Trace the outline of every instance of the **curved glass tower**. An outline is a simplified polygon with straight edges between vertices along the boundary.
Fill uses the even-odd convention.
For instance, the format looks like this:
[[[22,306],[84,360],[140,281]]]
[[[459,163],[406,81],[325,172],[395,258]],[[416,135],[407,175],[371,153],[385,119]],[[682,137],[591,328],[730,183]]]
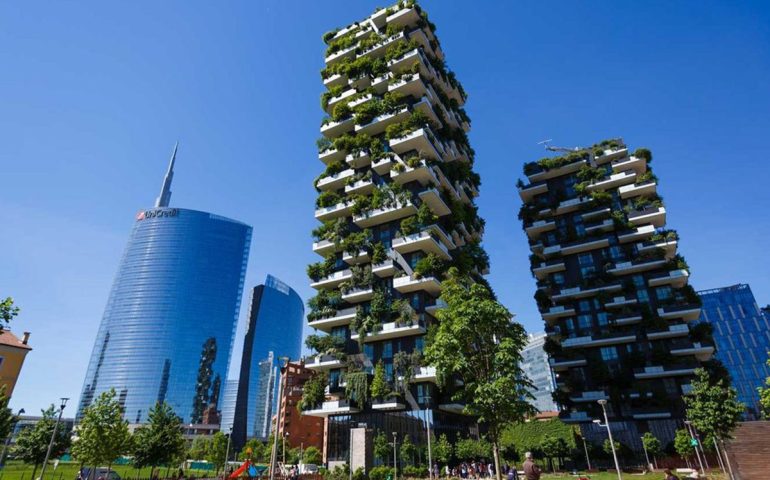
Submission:
[[[84,409],[102,392],[114,388],[124,409],[125,418],[131,423],[145,423],[150,408],[157,402],[166,401],[186,423],[219,423],[217,411],[221,409],[220,399],[228,369],[234,331],[238,317],[251,236],[251,226],[206,212],[168,207],[173,159],[155,208],[139,212],[113,284],[97,336],[85,380],[77,415],[81,416]]]

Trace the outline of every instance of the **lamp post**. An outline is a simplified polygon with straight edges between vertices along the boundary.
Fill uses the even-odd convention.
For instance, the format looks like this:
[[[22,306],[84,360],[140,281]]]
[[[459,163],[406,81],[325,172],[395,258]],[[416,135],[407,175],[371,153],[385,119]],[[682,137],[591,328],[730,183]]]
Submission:
[[[609,423],[607,414],[606,409],[607,399],[601,399],[596,402],[601,406],[603,413],[604,419],[608,434],[615,464],[618,477],[618,480],[622,480],[622,476],[615,448],[611,430]],[[594,422],[601,426],[601,422],[595,420]]]
[[[229,456],[229,452],[233,427],[231,426],[230,425],[229,432],[227,435],[228,439],[227,443],[225,461],[225,473],[227,476],[228,468]]]
[[[644,440],[644,437],[640,437],[642,442],[642,444],[644,451],[647,464],[647,469],[651,471],[653,470],[651,467],[651,465],[646,447]]]
[[[426,418],[427,440],[428,467],[429,473],[429,480],[433,480],[433,468],[431,450],[431,439],[430,422],[428,418],[428,413],[426,409]]]
[[[392,432],[393,438],[393,442],[394,464],[394,480],[397,480],[397,434],[396,432]]]
[[[64,398],[64,397],[60,399],[61,403],[58,417],[54,425],[53,431],[42,467],[40,477],[38,478],[43,479],[47,464],[52,450],[58,427],[62,417],[63,411],[69,398]]]
[[[585,439],[585,437],[581,435],[582,440],[584,447],[585,454],[587,463],[587,467],[589,471],[593,469],[591,465],[589,456],[587,446]]]
[[[702,474],[705,475],[705,472],[702,459],[701,460],[700,452],[698,448],[698,441],[693,434],[691,422],[689,420],[685,420],[684,422],[687,428],[689,434],[691,438],[691,442],[695,449],[696,455],[700,469]]]
[[[282,436],[282,462],[285,467],[286,461],[285,456],[286,450],[285,452],[286,438],[289,436],[288,432],[284,432]]]
[[[271,453],[270,470],[270,480],[275,480],[275,469],[277,458],[277,445],[278,441],[276,437],[279,431],[283,390],[283,371],[281,371],[279,380],[278,399],[278,407],[276,417],[276,422],[275,431],[273,437],[273,444]],[[285,362],[284,368],[288,365],[289,357],[281,357],[279,358]]]
[[[0,456],[0,467],[4,467],[7,451],[13,434],[13,430],[15,429],[16,422],[13,423],[14,428],[12,428],[7,437],[4,446],[2,453]],[[15,417],[18,422],[18,417],[26,412],[22,407],[17,413]]]

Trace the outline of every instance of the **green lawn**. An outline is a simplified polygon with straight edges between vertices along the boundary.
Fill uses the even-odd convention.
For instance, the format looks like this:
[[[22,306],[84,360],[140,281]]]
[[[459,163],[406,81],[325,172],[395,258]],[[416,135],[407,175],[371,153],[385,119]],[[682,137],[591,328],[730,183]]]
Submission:
[[[665,479],[662,470],[652,473],[648,473],[643,475],[639,474],[635,474],[623,473],[622,478],[625,480],[644,480],[648,479],[652,480]],[[614,472],[601,472],[581,475],[591,479],[592,480],[617,480],[617,473],[613,471]],[[541,476],[541,480],[568,480],[578,478],[568,474],[544,474]],[[707,478],[710,480],[725,480],[726,477],[718,470],[708,472]]]
[[[4,468],[0,469],[0,480],[33,480],[32,476],[34,467],[31,465],[25,465],[21,462],[9,461]],[[50,463],[46,471],[45,480],[75,480],[79,469],[79,463],[73,462],[60,462],[55,471],[52,463]],[[150,468],[137,469],[129,465],[116,465],[111,468],[118,473],[122,479],[150,478],[151,474]],[[213,472],[201,470],[188,470],[185,475],[193,475],[199,478],[209,476],[213,476]],[[166,472],[166,468],[160,468],[160,477],[163,478]],[[39,477],[40,473],[39,467],[34,477]],[[170,474],[173,476],[173,468]]]

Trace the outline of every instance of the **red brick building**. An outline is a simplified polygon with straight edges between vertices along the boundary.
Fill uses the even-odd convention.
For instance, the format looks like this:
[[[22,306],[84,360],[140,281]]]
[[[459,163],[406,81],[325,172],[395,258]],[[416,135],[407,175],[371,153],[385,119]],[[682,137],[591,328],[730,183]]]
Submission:
[[[286,433],[287,448],[315,446],[323,452],[324,432],[324,418],[301,415],[297,409],[297,405],[303,395],[303,385],[314,373],[302,364],[291,362],[281,369],[281,380],[280,417],[277,423],[278,439]]]

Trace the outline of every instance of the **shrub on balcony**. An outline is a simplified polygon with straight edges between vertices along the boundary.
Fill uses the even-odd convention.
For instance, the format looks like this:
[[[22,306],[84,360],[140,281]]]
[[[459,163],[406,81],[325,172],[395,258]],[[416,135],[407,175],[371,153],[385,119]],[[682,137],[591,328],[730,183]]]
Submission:
[[[649,169],[641,175],[637,177],[635,184],[635,185],[639,185],[650,182],[657,182],[658,180],[656,176],[652,171],[652,170]]]
[[[550,358],[556,356],[562,352],[562,348],[559,342],[558,342],[551,337],[547,337],[544,342],[544,350]]]
[[[346,383],[345,389],[346,397],[360,406],[363,407],[368,400],[369,386],[368,388],[369,377],[367,373],[362,371],[349,371],[344,373],[344,379]]]
[[[437,277],[446,270],[447,264],[443,259],[432,253],[430,253],[419,260],[414,267],[414,277],[417,278],[433,277],[433,276]]]
[[[323,278],[333,273],[334,266],[335,260],[330,256],[323,261],[310,264],[306,267],[306,272],[309,278],[314,281],[318,281]]]
[[[673,258],[668,261],[666,265],[668,269],[681,269],[685,270],[689,272],[689,266],[684,257],[680,254],[676,254]]]
[[[537,161],[537,165],[546,171],[554,169],[582,160],[588,159],[589,155],[586,150],[568,153],[567,155],[554,157],[545,157]],[[525,164],[525,175],[527,168],[527,164]]]
[[[652,154],[650,150],[646,148],[639,148],[634,151],[633,156],[644,160],[648,163],[652,161]]]
[[[534,299],[535,299],[538,307],[541,312],[547,310],[552,306],[552,302],[547,292],[543,290],[537,290],[534,295]]]
[[[308,300],[308,307],[311,309],[307,316],[308,321],[313,321],[334,316],[341,305],[342,301],[339,291],[320,290],[318,294]]]
[[[327,42],[327,48],[325,54],[326,58],[338,52],[346,49],[355,45],[357,41],[354,35],[359,32],[360,28],[355,28],[348,32],[344,35],[336,39]]]
[[[381,242],[375,242],[372,247],[372,264],[375,265],[381,264],[387,260],[387,253],[384,244]]]
[[[374,373],[370,388],[371,398],[381,400],[387,397],[391,394],[391,388],[387,381],[384,364],[380,360],[374,369]]]
[[[400,232],[402,236],[407,236],[415,234],[419,232],[420,226],[419,222],[416,216],[410,216],[401,221],[400,226]]]
[[[372,210],[372,201],[371,197],[359,194],[355,194],[351,199],[353,203],[351,209],[352,213],[355,215],[360,215],[367,211]]]
[[[317,241],[326,240],[338,244],[348,235],[349,227],[345,218],[336,218],[338,219],[324,221],[321,225],[312,231],[313,238]]]
[[[390,140],[403,137],[414,131],[427,125],[429,120],[426,114],[419,110],[412,112],[409,118],[399,123],[389,125],[386,129],[385,136],[386,140]]]
[[[310,350],[315,352],[319,355],[333,355],[335,356],[341,353],[344,347],[344,339],[335,336],[325,335],[317,335],[313,334],[308,336],[305,341],[305,344]]]
[[[419,367],[422,357],[420,353],[415,350],[411,354],[404,351],[400,351],[393,356],[394,377],[399,378],[398,383],[400,390],[405,393],[408,391],[409,385],[414,375],[414,371],[415,367]]]
[[[678,241],[679,237],[678,233],[674,230],[664,229],[657,232],[650,237],[650,241],[654,243],[665,241]]]
[[[612,196],[609,192],[603,191],[593,191],[590,193],[590,197],[598,206],[609,206],[612,202]]]
[[[710,323],[706,322],[700,322],[691,326],[689,332],[689,337],[693,342],[708,343],[713,343],[713,327]]]
[[[604,179],[606,176],[606,170],[599,168],[595,168],[588,165],[584,165],[577,173],[577,177],[582,181],[596,181]]]
[[[366,249],[371,240],[371,232],[368,228],[362,231],[349,234],[342,242],[343,251],[350,253],[355,257],[357,257],[360,251]]]
[[[343,171],[347,168],[346,164],[342,161],[338,160],[339,161],[332,162],[327,165],[325,171],[314,180],[314,185],[317,189],[318,182],[322,179],[331,176],[335,175]]]
[[[395,323],[399,326],[413,326],[417,318],[417,314],[406,299],[395,299],[390,306],[390,311]]]
[[[343,85],[337,85],[330,88],[321,95],[321,107],[325,110],[328,106],[329,102],[331,99],[340,95],[343,93],[345,86]]]
[[[687,284],[676,291],[676,296],[688,304],[693,305],[700,306],[702,305],[702,301],[700,297],[691,285]]]
[[[331,118],[334,122],[338,122],[343,120],[349,118],[352,113],[352,109],[347,105],[349,104],[342,102],[344,103],[339,103],[334,106],[332,112]]]
[[[320,193],[316,201],[316,206],[319,208],[327,208],[339,204],[342,200],[341,196],[337,193],[333,191],[325,191]]]
[[[395,42],[386,49],[384,58],[386,62],[396,59],[413,50],[419,47],[419,43],[415,40],[400,40]]]
[[[299,412],[311,410],[320,405],[325,400],[325,389],[328,383],[328,379],[325,373],[314,373],[304,384],[302,397],[297,404],[297,408]]]
[[[332,142],[329,138],[322,136],[316,140],[316,143],[319,153],[324,151],[326,150],[332,146]]]

